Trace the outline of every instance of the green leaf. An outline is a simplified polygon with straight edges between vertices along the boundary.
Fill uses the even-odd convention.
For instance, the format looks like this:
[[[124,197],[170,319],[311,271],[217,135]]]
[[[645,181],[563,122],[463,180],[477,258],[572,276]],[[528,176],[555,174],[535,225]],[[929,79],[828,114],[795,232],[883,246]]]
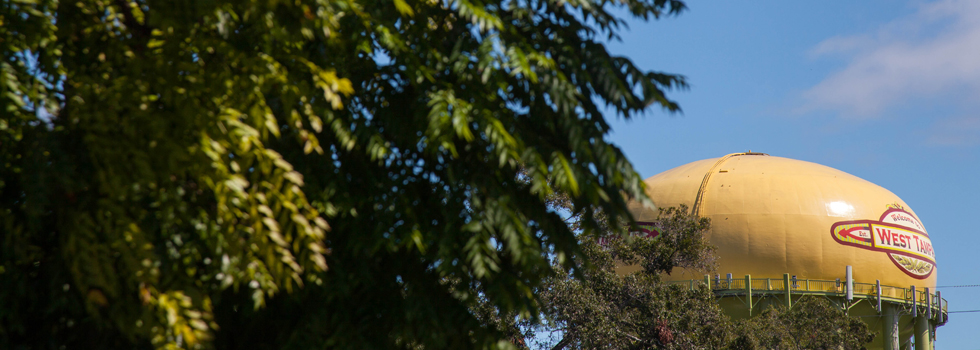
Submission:
[[[397,11],[403,15],[411,17],[415,15],[415,13],[411,6],[407,4],[406,0],[393,0]]]

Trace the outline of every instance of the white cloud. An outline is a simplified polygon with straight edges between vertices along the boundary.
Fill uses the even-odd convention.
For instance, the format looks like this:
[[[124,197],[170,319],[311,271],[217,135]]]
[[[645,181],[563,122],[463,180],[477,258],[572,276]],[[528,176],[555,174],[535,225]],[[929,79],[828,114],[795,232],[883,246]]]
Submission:
[[[835,111],[846,117],[868,118],[876,117],[893,108],[939,98],[944,102],[976,104],[980,101],[980,0],[943,0],[919,5],[915,13],[887,24],[875,32],[827,39],[812,50],[814,56],[842,56],[847,62],[845,67],[803,93],[805,102],[801,111],[828,110]]]

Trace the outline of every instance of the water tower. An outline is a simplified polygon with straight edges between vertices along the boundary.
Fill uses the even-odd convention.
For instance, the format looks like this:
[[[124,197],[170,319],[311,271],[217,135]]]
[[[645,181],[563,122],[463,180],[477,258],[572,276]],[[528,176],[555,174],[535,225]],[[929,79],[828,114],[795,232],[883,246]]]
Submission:
[[[736,153],[719,158],[697,161],[661,173],[645,180],[647,192],[658,207],[686,205],[697,215],[711,219],[711,228],[706,236],[717,249],[718,270],[708,275],[691,271],[675,270],[667,281],[686,285],[709,284],[726,313],[735,318],[750,317],[768,306],[791,307],[795,299],[808,295],[819,295],[834,301],[854,317],[861,317],[877,334],[869,349],[932,348],[936,329],[947,321],[947,304],[935,289],[938,269],[929,234],[913,210],[895,194],[877,185],[841,171],[814,163],[756,153]],[[655,226],[656,212],[638,208],[633,211],[641,226]]]

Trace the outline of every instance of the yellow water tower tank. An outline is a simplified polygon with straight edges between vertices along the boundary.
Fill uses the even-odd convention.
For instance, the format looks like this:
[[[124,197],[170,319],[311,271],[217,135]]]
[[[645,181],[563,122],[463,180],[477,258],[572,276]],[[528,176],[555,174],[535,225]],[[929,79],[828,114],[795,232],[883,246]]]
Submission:
[[[837,300],[853,314],[863,314],[870,325],[881,325],[881,333],[870,347],[891,349],[910,343],[914,333],[916,348],[931,348],[935,327],[945,322],[945,305],[935,293],[938,265],[929,234],[919,218],[908,204],[887,189],[839,170],[809,162],[748,152],[692,162],[646,179],[647,192],[658,208],[686,205],[697,215],[711,219],[711,230],[705,235],[717,249],[717,270],[706,276],[702,272],[678,270],[667,279],[679,283],[708,283],[720,297],[737,296],[722,306],[732,314],[750,314],[765,299],[791,307],[793,298],[815,293]],[[634,206],[634,215],[642,226],[655,226],[656,211]],[[737,304],[745,304],[746,295],[750,303],[739,312]]]

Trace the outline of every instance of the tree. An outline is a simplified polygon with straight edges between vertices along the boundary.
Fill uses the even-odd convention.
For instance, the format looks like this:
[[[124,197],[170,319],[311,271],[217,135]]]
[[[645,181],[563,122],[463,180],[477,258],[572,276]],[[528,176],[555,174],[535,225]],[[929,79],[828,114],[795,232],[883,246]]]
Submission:
[[[548,280],[542,289],[545,318],[548,322],[543,325],[501,325],[513,328],[522,326],[527,330],[524,335],[527,339],[547,339],[534,347],[543,349],[860,349],[874,337],[865,323],[846,314],[839,305],[833,305],[829,300],[813,297],[802,298],[790,309],[766,309],[761,314],[746,320],[733,320],[722,312],[711,289],[701,283],[693,291],[689,286],[664,283],[661,279],[675,267],[706,271],[713,270],[712,248],[703,235],[710,226],[709,219],[693,216],[683,207],[661,209],[658,235],[653,238],[636,236],[629,239],[612,239],[605,245],[597,244],[595,238],[583,237],[584,257],[594,264],[594,268],[556,276]],[[627,265],[639,267],[634,273],[621,268]],[[565,203],[559,197],[556,203]]]
[[[871,342],[875,335],[863,321],[850,317],[838,306],[826,299],[811,296],[802,298],[789,310],[768,309],[758,316],[740,324],[742,330],[739,337],[734,342],[736,348],[750,349],[864,349],[864,345]]]
[[[551,181],[568,194],[586,235],[599,231],[598,211],[617,232],[631,220],[623,195],[646,202],[642,182],[620,150],[606,140],[605,108],[628,120],[653,105],[675,112],[679,107],[664,96],[664,90],[686,86],[680,76],[644,71],[625,58],[611,55],[602,42],[617,38],[627,16],[645,19],[680,13],[685,4],[674,0],[383,1],[361,0],[231,1],[88,0],[1,0],[0,5],[0,241],[0,348],[297,348],[301,347],[466,348],[508,345],[508,335],[485,325],[473,310],[484,299],[498,312],[534,320],[541,308],[533,291],[556,273],[551,262],[572,270],[583,255],[574,233],[546,203]]]
[[[671,349],[724,348],[730,335],[730,322],[721,312],[710,290],[703,288],[691,291],[676,285],[666,285],[661,278],[676,266],[698,270],[709,270],[713,265],[712,248],[703,235],[710,225],[709,219],[693,216],[683,207],[661,209],[660,232],[655,238],[637,237],[610,240],[606,245],[600,245],[593,239],[583,237],[586,256],[596,267],[577,274],[568,274],[550,279],[542,293],[551,326],[539,329],[546,332],[560,331],[562,338],[551,349],[633,349],[666,348]],[[626,273],[616,267],[625,265],[639,266],[638,271]]]

